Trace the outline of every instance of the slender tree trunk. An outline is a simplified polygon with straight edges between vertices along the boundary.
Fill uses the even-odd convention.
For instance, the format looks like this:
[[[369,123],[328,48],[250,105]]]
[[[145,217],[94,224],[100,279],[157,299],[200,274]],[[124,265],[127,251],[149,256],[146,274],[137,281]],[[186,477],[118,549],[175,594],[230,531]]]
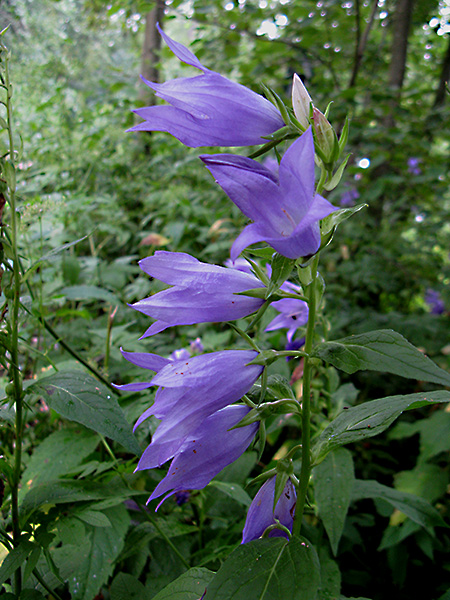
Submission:
[[[156,27],[157,22],[161,27],[163,26],[164,10],[165,5],[164,0],[155,0],[155,4],[152,10],[147,13],[145,19],[145,24],[144,41],[141,56],[141,75],[146,79],[153,82],[159,82],[159,70],[158,66],[159,60],[159,53],[161,46],[161,37]],[[154,92],[140,81],[138,94],[139,104],[143,106],[151,106],[156,104],[156,98]],[[151,132],[146,132],[146,134],[141,134],[140,138],[143,144],[143,149],[146,154],[151,154]],[[140,117],[136,121],[141,122]]]
[[[156,24],[159,23],[161,27],[164,16],[164,0],[156,0],[155,5],[151,11],[146,14],[145,21],[145,27],[144,42],[141,55],[141,75],[148,80],[155,82],[159,82],[159,71],[158,67],[159,57],[159,53],[161,46],[161,37],[156,28]],[[148,87],[141,85],[139,88],[139,98],[143,104],[152,105],[156,102],[154,94]]]
[[[403,84],[406,67],[407,50],[409,33],[411,22],[414,0],[397,0],[393,23],[393,33],[391,59],[388,82],[391,87],[395,90],[398,102]]]

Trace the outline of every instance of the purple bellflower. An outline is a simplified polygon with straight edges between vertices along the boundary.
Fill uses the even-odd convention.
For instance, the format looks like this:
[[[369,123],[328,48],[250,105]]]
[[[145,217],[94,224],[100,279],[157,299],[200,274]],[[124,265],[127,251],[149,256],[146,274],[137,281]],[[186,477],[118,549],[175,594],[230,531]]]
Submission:
[[[133,304],[133,308],[157,320],[144,334],[143,338],[156,334],[172,326],[208,322],[230,321],[242,318],[258,310],[265,303],[263,299],[236,294],[244,291],[265,286],[254,275],[237,270],[203,263],[188,254],[162,251],[157,251],[154,255],[140,261],[139,266],[147,274],[173,286],[150,297]]]
[[[182,490],[202,489],[225,467],[238,459],[249,446],[259,427],[258,423],[231,430],[250,410],[246,405],[234,405],[222,409],[207,417],[195,431],[194,429],[178,450],[170,466],[167,474],[157,486],[149,498],[149,502],[163,494],[166,494],[158,506],[171,495]]]
[[[273,331],[282,328],[288,328],[287,337],[288,342],[292,342],[292,340],[298,327],[306,325],[308,320],[308,307],[307,303],[299,299],[289,298],[285,298],[274,302],[270,305],[281,313],[273,319],[266,328],[265,331]]]
[[[292,531],[296,500],[296,494],[294,486],[289,478],[273,512],[273,507],[275,492],[275,476],[265,482],[260,489],[253,500],[249,508],[243,532],[243,536],[242,543],[246,543],[259,538],[269,526],[275,524],[277,520],[291,531]],[[280,529],[274,529],[269,533],[269,537],[288,537],[286,533]]]
[[[313,254],[318,250],[321,240],[319,221],[337,209],[321,196],[314,191],[314,143],[310,127],[301,137],[292,144],[282,158],[277,175],[256,161],[249,158],[229,154],[205,155],[200,157],[224,191],[245,215],[254,222],[244,229],[232,245],[231,257],[234,261],[243,249],[254,243],[264,241],[285,257],[293,259]]]
[[[284,121],[275,106],[262,96],[239,84],[231,81],[203,66],[192,52],[181,44],[173,40],[157,26],[161,35],[171,50],[179,60],[200,70],[204,73],[195,77],[174,79],[161,84],[151,82],[142,78],[145,83],[156,92],[156,95],[165,100],[171,105],[153,106],[134,110],[145,121],[131,128],[130,131],[164,131],[170,133],[184,144],[191,147],[208,146],[246,146],[266,143],[263,136],[268,136],[284,126]]]
[[[142,455],[136,470],[150,469],[160,466],[175,455],[179,451],[183,444],[208,416],[242,398],[262,373],[263,366],[247,364],[257,356],[257,351],[235,350],[226,350],[173,361],[166,359],[164,364],[158,365],[153,354],[122,352],[125,358],[136,365],[158,372],[149,382],[129,384],[117,387],[131,391],[139,391],[154,385],[160,386],[157,391],[154,404],[141,415],[135,424],[135,428],[152,415],[161,420],[151,442]]]

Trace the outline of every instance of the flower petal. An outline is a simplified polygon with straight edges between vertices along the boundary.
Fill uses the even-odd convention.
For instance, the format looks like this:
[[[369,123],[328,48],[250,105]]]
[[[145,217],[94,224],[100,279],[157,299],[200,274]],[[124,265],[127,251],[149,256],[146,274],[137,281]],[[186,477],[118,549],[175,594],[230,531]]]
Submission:
[[[150,497],[150,501],[168,492],[167,497],[182,489],[202,489],[226,466],[232,463],[244,452],[251,442],[258,428],[257,423],[229,431],[237,423],[250,411],[248,407],[235,405],[226,407],[205,419],[189,440],[185,442],[173,460],[166,476],[158,485]]]
[[[296,500],[295,488],[289,479],[273,513],[273,507],[275,491],[275,484],[276,478],[272,477],[265,482],[256,495],[248,511],[247,517],[243,533],[242,543],[246,543],[261,537],[265,530],[271,525],[275,524],[275,519],[279,519],[280,523],[292,531],[294,511]],[[286,533],[278,529],[274,529],[269,533],[269,537],[287,537]]]

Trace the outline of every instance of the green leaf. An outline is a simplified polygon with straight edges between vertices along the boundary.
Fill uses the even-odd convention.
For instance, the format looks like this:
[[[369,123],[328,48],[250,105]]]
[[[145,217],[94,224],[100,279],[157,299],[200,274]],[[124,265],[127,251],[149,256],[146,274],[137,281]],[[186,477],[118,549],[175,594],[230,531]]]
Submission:
[[[88,509],[81,512],[76,513],[76,515],[79,519],[88,524],[97,527],[111,527],[111,523],[108,518],[103,512]]]
[[[348,508],[350,502],[354,479],[354,471],[352,455],[349,451],[343,448],[339,448],[330,453],[313,471],[315,496],[319,513],[329,538],[333,554],[336,555],[340,538],[343,530]]]
[[[284,599],[307,600],[316,600],[318,590],[320,586],[320,566],[316,551],[305,538],[293,537],[289,542],[283,538],[272,538],[257,540],[239,546],[222,565],[218,572],[208,587],[205,600],[277,600]]]
[[[126,573],[119,573],[114,579],[110,588],[110,594],[111,600],[145,600],[149,597],[147,591],[144,585],[136,578]]]
[[[99,442],[98,436],[91,431],[78,427],[78,429],[64,429],[53,433],[43,440],[36,448],[22,476],[22,484],[19,494],[20,501],[31,488],[39,483],[56,479],[60,476],[68,473],[94,451]]]
[[[122,304],[120,300],[116,295],[109,291],[99,287],[90,285],[75,285],[73,286],[69,286],[61,289],[59,293],[65,296],[67,300],[80,301],[84,301],[101,300],[114,305]]]
[[[19,544],[19,545],[10,551],[0,566],[0,585],[2,584],[13,575],[16,570],[21,566],[32,552],[37,546],[33,543],[24,539]]]
[[[341,574],[337,562],[330,557],[325,547],[322,547],[319,553],[319,557],[321,570],[321,585],[319,595],[320,600],[336,600],[339,596],[341,585]]]
[[[72,597],[81,600],[92,600],[111,574],[114,567],[114,562],[123,548],[125,535],[130,523],[130,518],[126,509],[122,504],[104,511],[111,523],[111,527],[89,527],[89,533],[86,537],[84,545],[65,545],[53,551],[53,557],[63,579],[67,580]]]
[[[121,444],[129,451],[136,455],[140,455],[141,450],[123,413],[115,397],[111,394],[110,390],[89,375],[79,371],[63,371],[39,381],[27,389],[43,396],[48,405],[63,417],[82,424],[91,429]]]
[[[423,527],[443,526],[447,527],[439,512],[435,509],[425,500],[412,494],[401,492],[372,480],[355,480],[352,492],[352,501],[356,501],[367,498],[384,500],[390,504],[395,508]]]
[[[420,452],[419,461],[423,462],[439,454],[450,450],[450,413],[443,411],[438,411],[427,419],[420,423]]]
[[[21,506],[21,519],[24,520],[34,511],[44,505],[52,505],[84,501],[102,500],[106,498],[110,498],[118,504],[127,498],[136,494],[136,492],[125,487],[119,477],[106,483],[98,483],[85,480],[59,480],[41,483],[31,488],[23,500]]]
[[[24,571],[23,578],[23,582],[26,582],[32,573],[32,572],[36,566],[38,561],[41,554],[41,549],[39,546],[35,546],[27,560],[27,562]]]
[[[167,586],[154,596],[152,600],[199,600],[208,585],[214,577],[214,573],[206,568],[199,567],[195,567],[190,569]]]
[[[314,442],[312,452],[315,462],[319,462],[333,449],[346,444],[351,443],[374,436],[386,430],[403,411],[439,403],[450,402],[450,392],[445,391],[427,392],[404,395],[393,396],[375,400],[344,410],[332,421]]]
[[[295,260],[287,258],[277,253],[275,253],[272,258],[271,265],[272,270],[269,285],[266,294],[266,299],[279,288],[289,277],[295,265]]]
[[[219,490],[226,495],[241,504],[245,506],[250,506],[251,502],[251,499],[247,492],[237,483],[230,483],[222,481],[217,480],[213,480],[209,483],[208,487],[214,487]]]
[[[382,371],[395,374],[403,377],[430,382],[450,387],[450,374],[443,370],[411,344],[402,336],[393,330],[378,330],[320,344],[314,349],[311,355],[320,358],[347,373],[351,374],[359,370],[369,370]]]

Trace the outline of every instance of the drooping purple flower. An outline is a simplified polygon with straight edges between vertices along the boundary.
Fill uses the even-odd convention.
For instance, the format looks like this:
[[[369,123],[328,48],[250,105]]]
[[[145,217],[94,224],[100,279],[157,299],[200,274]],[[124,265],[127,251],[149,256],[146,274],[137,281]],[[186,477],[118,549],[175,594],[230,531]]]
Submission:
[[[439,292],[430,288],[426,290],[425,299],[425,303],[430,307],[432,315],[433,314],[439,315],[445,313],[445,305]]]
[[[148,469],[160,466],[175,455],[183,444],[208,416],[240,399],[250,389],[262,372],[263,366],[247,364],[257,356],[257,351],[237,350],[226,350],[174,361],[168,360],[149,382],[129,384],[117,387],[133,391],[144,389],[154,385],[160,386],[157,391],[154,404],[141,415],[135,424],[135,428],[152,415],[161,420],[151,442],[142,455],[138,464],[137,470]],[[149,354],[148,368],[146,366],[145,353],[122,352],[123,356],[130,362],[155,371],[155,355]]]
[[[259,538],[269,526],[276,523],[276,519],[283,525],[292,531],[296,500],[296,494],[294,486],[289,478],[273,512],[273,506],[275,494],[275,486],[276,478],[272,477],[265,482],[256,495],[249,508],[243,533],[242,543],[246,543]],[[286,533],[279,529],[274,529],[269,533],[269,537],[288,537]]]
[[[258,310],[263,305],[263,299],[241,295],[237,293],[264,286],[254,275],[223,267],[200,262],[195,258],[187,254],[162,251],[157,251],[154,255],[140,261],[139,266],[147,274],[173,286],[150,297],[133,304],[133,308],[157,320],[144,334],[143,338],[156,334],[171,326],[208,322],[230,321],[244,317]]]
[[[169,47],[179,60],[200,70],[204,73],[196,77],[175,79],[162,84],[154,83],[142,78],[145,83],[156,92],[157,96],[167,101],[171,105],[145,107],[134,111],[146,121],[131,128],[130,131],[164,131],[170,133],[184,144],[191,147],[208,146],[245,146],[263,144],[266,140],[262,139],[284,126],[283,119],[275,106],[262,96],[239,84],[231,81],[203,66],[192,52],[181,44],[173,40],[157,26],[161,35]]]
[[[170,466],[167,474],[154,490],[149,499],[150,501],[164,494],[162,502],[171,495],[181,490],[202,489],[225,467],[239,458],[250,444],[258,429],[258,423],[231,430],[249,411],[248,407],[241,405],[232,405],[224,408],[207,417],[195,431],[194,429],[178,450]]]
[[[309,311],[307,303],[299,299],[289,298],[284,298],[274,302],[270,305],[280,312],[269,324],[264,331],[273,331],[282,328],[288,328],[287,337],[288,342],[291,342],[297,329],[307,324]]]
[[[264,241],[285,257],[293,259],[314,254],[319,248],[321,239],[319,221],[337,209],[321,196],[314,191],[314,145],[311,129],[308,129],[301,137],[292,144],[282,158],[278,176],[259,163],[249,158],[229,154],[205,155],[200,157],[228,196],[253,223],[247,226],[234,242],[231,251],[231,257],[234,261],[242,250],[254,243]]]

